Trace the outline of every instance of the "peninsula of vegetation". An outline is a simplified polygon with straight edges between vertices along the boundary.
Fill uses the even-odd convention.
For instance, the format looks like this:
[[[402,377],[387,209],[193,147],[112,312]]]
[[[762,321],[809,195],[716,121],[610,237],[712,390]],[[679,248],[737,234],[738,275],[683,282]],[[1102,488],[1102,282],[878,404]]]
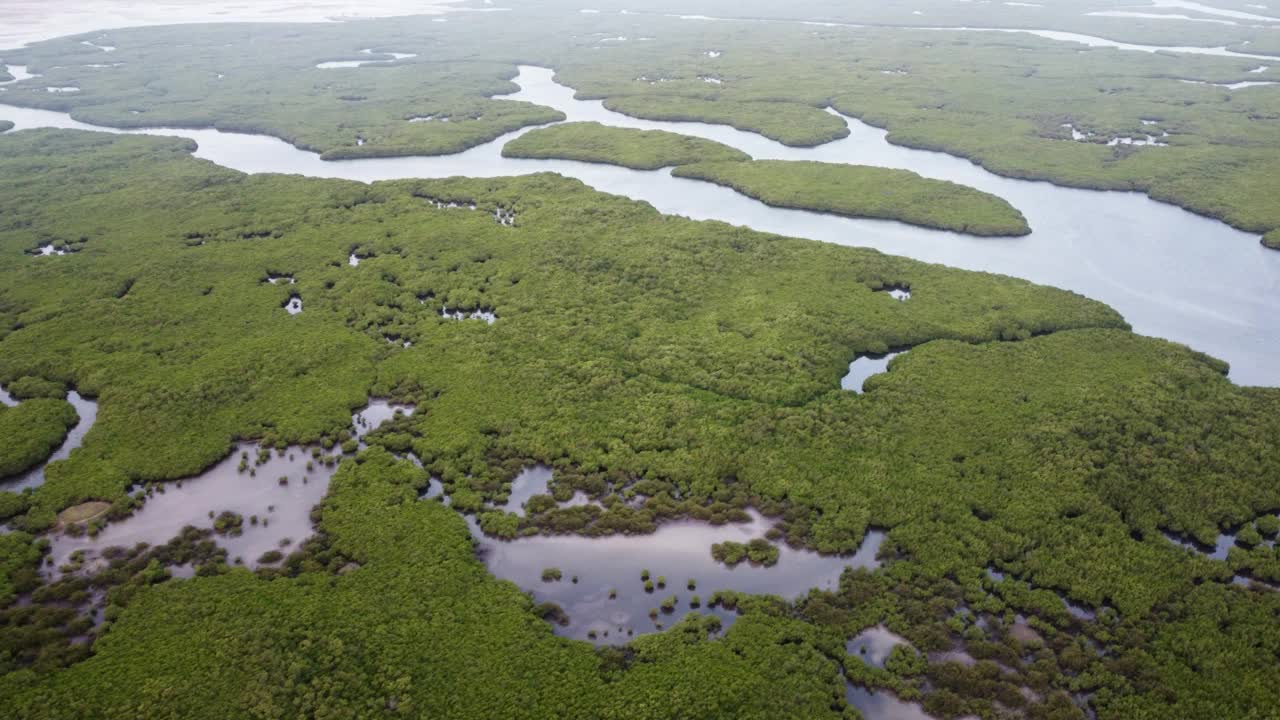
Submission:
[[[61,443],[70,429],[76,424],[78,417],[74,408],[64,400],[48,398],[36,398],[23,401],[15,407],[0,405],[0,437],[4,437],[4,448],[0,452],[0,483],[4,479],[27,470],[45,460]]]
[[[701,162],[733,162],[751,160],[747,154],[718,142],[660,130],[650,131],[610,127],[592,121],[557,125],[532,131],[506,144],[502,151],[503,157],[546,159],[559,159],[612,164],[639,170],[649,170]]]
[[[668,97],[652,93],[637,95],[610,96],[603,102],[607,109],[647,120],[700,122],[729,125],[740,130],[757,133],[786,145],[797,147],[812,147],[849,136],[849,130],[843,120],[816,107],[780,102],[750,101],[741,102],[685,97]]]
[[[983,236],[1013,236],[1029,234],[1031,230],[1022,214],[1002,198],[956,183],[926,178],[907,170],[801,161],[758,160],[747,162],[712,162],[676,167],[674,176],[708,181],[728,187],[773,206],[833,213],[848,216],[893,220],[928,227]]]
[[[0,120],[0,133],[2,133],[12,129],[14,126],[14,122],[5,120]]]
[[[713,182],[775,206],[826,212],[848,216],[892,220],[920,226],[984,236],[1015,236],[1031,232],[1022,214],[1002,198],[955,183],[924,178],[910,171],[861,166],[789,161],[752,161],[747,154],[714,141],[668,132],[609,127],[596,123],[570,123],[531,131],[503,147],[505,157],[573,160],[612,164],[646,171],[675,166],[674,176]]]

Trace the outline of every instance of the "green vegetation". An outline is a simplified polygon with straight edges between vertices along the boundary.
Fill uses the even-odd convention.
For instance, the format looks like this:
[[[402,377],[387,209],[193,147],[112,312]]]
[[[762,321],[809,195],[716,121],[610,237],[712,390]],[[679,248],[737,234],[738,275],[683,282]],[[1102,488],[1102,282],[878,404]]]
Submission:
[[[1274,549],[1259,545],[1216,562],[1169,542],[1164,531],[1205,541],[1280,508],[1280,391],[1232,386],[1221,363],[1184,347],[1130,333],[1117,313],[1084,297],[1018,280],[673,217],[556,176],[362,184],[273,175],[245,176],[190,158],[190,142],[45,130],[0,138],[0,382],[43,376],[99,398],[99,419],[84,441],[35,491],[8,501],[17,531],[0,539],[5,586],[42,599],[3,608],[0,698],[16,717],[264,717],[401,713],[461,717],[839,717],[845,640],[883,622],[923,653],[960,647],[981,661],[974,668],[902,658],[892,671],[855,679],[920,699],[938,716],[995,715],[997,701],[1036,717],[1073,717],[1068,692],[1092,692],[1100,718],[1248,717],[1280,703],[1274,679],[1280,594],[1230,585],[1234,572],[1280,581]],[[495,528],[594,535],[644,531],[678,517],[724,522],[751,507],[777,520],[771,538],[825,552],[851,552],[872,525],[888,529],[879,572],[847,572],[837,593],[814,592],[797,603],[717,592],[707,604],[742,614],[721,638],[719,619],[695,616],[614,652],[554,637],[546,622],[567,623],[563,608],[534,604],[518,587],[494,580],[476,559],[460,512],[502,516]],[[372,395],[419,405],[340,467],[318,517],[321,537],[274,568],[250,572],[208,554],[192,581],[167,580],[171,557],[132,554],[108,577],[85,586],[38,582],[36,539],[62,509],[93,498],[126,512],[130,484],[183,478],[227,455],[237,438],[259,438],[269,448],[345,441],[351,414]],[[583,490],[601,503],[519,516],[484,511],[507,497],[518,470],[542,462],[556,469],[555,493]],[[90,649],[69,641],[84,628],[68,598],[98,582],[118,598]],[[838,390],[852,356],[911,346],[860,395]],[[521,224],[504,228],[486,214],[439,209],[428,198],[518,209]],[[496,308],[496,324],[444,321],[444,306]],[[23,252],[39,241],[77,242],[80,252],[35,262]],[[416,500],[432,475],[442,480],[454,506]],[[1029,616],[1044,645],[1021,651],[1016,614]],[[1062,598],[1099,610],[1095,622],[1075,620]],[[306,299],[306,313],[289,317],[280,304],[293,291]],[[263,284],[263,274],[288,272],[295,286]],[[910,304],[876,290],[909,285]],[[425,467],[393,457],[408,446]],[[999,584],[986,579],[988,566],[1008,573]]]
[[[1280,516],[1272,515],[1264,515],[1257,520],[1256,525],[1258,531],[1266,538],[1274,538],[1280,531]]]
[[[829,212],[849,216],[896,220],[922,226],[986,236],[1030,234],[1030,229],[1021,213],[1002,198],[951,182],[924,178],[913,172],[903,170],[812,162],[752,161],[753,162],[703,163],[678,167],[673,172],[674,176],[715,182],[773,206]]]
[[[551,567],[543,569],[541,576],[543,582],[559,582],[562,578],[562,571],[558,568]]]
[[[761,538],[756,538],[744,544],[731,541],[713,544],[711,550],[711,554],[716,561],[732,567],[737,565],[745,560],[754,565],[773,566],[778,562],[780,552],[778,547]]]
[[[33,538],[25,533],[0,533],[0,606],[6,607],[15,599],[17,592],[28,592],[38,586],[38,577],[34,568],[40,557],[40,552],[32,542]]]
[[[242,534],[244,521],[242,516],[236,513],[229,511],[223,511],[214,520],[213,528],[215,532],[220,535],[238,536]]]
[[[10,383],[5,387],[15,399],[49,398],[54,399],[65,399],[67,395],[66,387],[59,382],[32,376],[25,376]]]
[[[604,103],[607,109],[643,119],[674,122],[691,121],[729,125],[740,130],[758,133],[790,146],[813,147],[849,136],[849,129],[842,120],[821,110],[817,107],[769,102],[738,102],[692,97],[669,98],[651,94],[636,96],[607,97]]]
[[[646,171],[675,165],[674,176],[714,182],[775,206],[828,212],[849,216],[895,220],[922,226],[986,236],[1027,234],[1031,231],[1021,213],[999,197],[948,181],[926,179],[910,171],[811,162],[753,161],[746,154],[713,141],[661,131],[644,131],[603,126],[597,123],[572,123],[531,131],[503,147],[504,157],[563,159],[614,164]]]
[[[504,157],[574,160],[618,165],[640,170],[655,170],[660,168],[702,162],[746,161],[750,159],[748,155],[731,147],[712,141],[664,131],[648,131],[609,127],[591,121],[557,125],[532,131],[506,144],[501,151]]]
[[[841,691],[838,664],[815,647],[819,633],[796,619],[745,616],[730,631],[731,642],[706,642],[714,624],[695,617],[674,627],[670,635],[637,639],[634,658],[614,665],[587,645],[554,637],[526,596],[512,585],[494,580],[473,556],[464,521],[443,505],[414,501],[426,473],[377,449],[341,466],[325,502],[321,522],[327,540],[296,558],[297,568],[271,572],[271,581],[244,570],[225,568],[192,581],[147,583],[144,558],[119,559],[123,605],[95,645],[93,657],[54,674],[10,673],[0,681],[0,696],[14,718],[139,718],[180,712],[187,718],[338,716],[649,718],[674,717],[834,717],[829,704]],[[353,559],[361,563],[360,572],[337,574],[332,569]]]
[[[1268,233],[1264,236],[1262,241],[1265,246],[1272,249],[1280,249],[1280,228],[1279,228]]]
[[[284,559],[284,554],[278,550],[270,550],[262,554],[258,559],[258,564],[265,565],[274,564],[279,562]]]
[[[76,425],[79,419],[74,407],[63,399],[37,398],[26,400],[14,407],[0,405],[0,438],[5,438],[0,444],[0,479],[16,475],[42,463],[61,445],[70,429]]]
[[[1272,170],[1280,160],[1279,96],[1272,87],[1237,90],[1179,82],[1186,79],[1215,83],[1275,79],[1280,71],[1248,72],[1269,62],[1252,59],[1092,48],[1018,33],[914,31],[876,25],[921,23],[909,10],[880,3],[801,0],[778,8],[760,0],[736,5],[733,14],[863,23],[864,28],[779,23],[696,22],[647,14],[582,14],[573,2],[513,0],[511,12],[466,14],[441,25],[420,17],[345,24],[213,26],[112,30],[105,34],[119,67],[93,68],[101,52],[72,37],[3,53],[7,62],[26,64],[44,77],[8,86],[7,103],[70,111],[78,119],[124,127],[143,125],[211,126],[272,134],[331,158],[449,152],[490,140],[509,130],[559,119],[552,110],[490,96],[511,91],[516,62],[548,66],[582,98],[602,98],[610,108],[643,117],[728,123],[793,145],[810,145],[845,136],[845,121],[826,110],[828,106],[889,131],[889,142],[957,154],[1000,174],[1080,187],[1141,191],[1261,235],[1280,228],[1280,179]],[[1078,3],[1058,2],[1025,9],[925,0],[919,6],[930,25],[1040,25],[1133,41],[1173,45],[1230,46],[1248,52],[1280,52],[1280,36],[1266,28],[1086,16]],[[419,54],[416,58],[358,68],[321,70],[314,65],[331,59],[376,59],[358,52],[362,48]],[[1168,146],[1107,145],[1108,140],[1153,134]],[[48,85],[77,85],[79,94],[49,94]],[[1064,123],[1093,136],[1075,142]],[[1094,0],[1098,9],[1115,9],[1111,0]],[[676,13],[694,13],[697,3],[685,3]],[[725,13],[725,7],[707,6],[706,14]],[[601,37],[632,38],[607,44]]]
[[[0,133],[2,133],[12,129],[14,126],[14,122],[5,120],[0,120]]]

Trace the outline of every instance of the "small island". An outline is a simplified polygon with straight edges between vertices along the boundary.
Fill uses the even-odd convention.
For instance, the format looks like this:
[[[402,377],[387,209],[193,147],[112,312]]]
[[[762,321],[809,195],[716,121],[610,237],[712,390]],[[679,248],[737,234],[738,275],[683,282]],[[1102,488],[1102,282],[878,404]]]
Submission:
[[[1030,228],[1021,212],[1000,197],[952,182],[925,178],[913,172],[904,170],[803,161],[758,160],[749,162],[705,163],[678,167],[673,173],[677,177],[703,180],[725,186],[772,206],[831,213],[852,217],[894,220],[925,227],[984,236],[1017,236],[1029,234]]]
[[[660,168],[704,162],[738,162],[751,160],[748,155],[736,149],[714,141],[660,130],[640,130],[605,126],[595,122],[575,122],[534,130],[508,143],[502,150],[502,156],[510,158],[555,159],[612,164],[638,170],[655,170]]]
[[[815,106],[787,102],[715,100],[684,97],[649,95],[628,95],[606,98],[604,104],[607,109],[634,117],[651,120],[681,122],[698,122],[729,125],[739,130],[757,133],[788,146],[799,147],[814,147],[846,137],[850,134],[846,121]]]

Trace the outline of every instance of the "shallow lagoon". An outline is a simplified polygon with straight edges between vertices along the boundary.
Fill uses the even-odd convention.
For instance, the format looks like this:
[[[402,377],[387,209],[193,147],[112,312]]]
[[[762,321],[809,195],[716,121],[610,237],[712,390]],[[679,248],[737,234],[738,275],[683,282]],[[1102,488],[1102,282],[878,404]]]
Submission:
[[[268,460],[257,464],[258,445],[241,442],[228,456],[195,477],[157,486],[140,509],[127,518],[107,525],[96,537],[76,537],[60,532],[51,535],[52,569],[64,565],[75,551],[83,551],[91,562],[102,549],[112,546],[131,547],[141,541],[155,546],[169,541],[187,526],[212,527],[214,516],[224,511],[239,513],[245,519],[240,536],[215,535],[217,544],[227,550],[229,562],[255,568],[263,553],[276,549],[286,554],[314,533],[309,512],[325,495],[342,453],[338,450],[325,452],[313,447],[291,447],[283,451],[270,451]],[[399,413],[412,414],[413,407],[373,398],[368,405],[352,414],[352,426],[358,439]],[[250,522],[255,515],[259,523]]]
[[[254,465],[257,447],[251,444],[240,444],[232,454],[198,476],[159,487],[130,518],[109,524],[94,538],[57,533],[51,536],[52,569],[63,566],[75,551],[84,551],[90,568],[102,549],[113,546],[132,547],[138,543],[163,544],[180,533],[185,526],[210,527],[214,521],[210,514],[232,511],[244,516],[243,532],[238,536],[214,535],[214,541],[228,552],[228,563],[256,567],[262,554],[273,549],[287,553],[313,534],[310,511],[325,495],[335,469],[313,459],[308,448],[289,448],[283,456],[275,452],[265,464]],[[253,473],[238,470],[242,453],[247,453]],[[256,525],[249,521],[254,515],[260,519]]]
[[[569,614],[569,625],[557,628],[557,634],[604,644],[622,644],[630,634],[644,634],[672,624],[691,611],[690,600],[699,595],[701,613],[714,612],[728,626],[736,616],[733,612],[707,606],[716,590],[777,595],[792,599],[815,587],[834,589],[845,566],[874,568],[884,532],[870,530],[856,554],[849,556],[826,556],[781,545],[778,565],[768,568],[743,563],[731,569],[711,559],[711,544],[730,540],[743,543],[764,536],[772,522],[752,510],[750,522],[717,526],[695,521],[665,523],[650,535],[589,538],[577,536],[535,536],[508,542],[484,537],[473,518],[467,518],[480,556],[494,576],[511,581],[532,594],[536,602],[555,602]],[[678,598],[673,613],[659,612],[655,623],[648,614],[670,596]],[[562,571],[561,581],[543,582],[542,570],[553,567]],[[641,573],[647,569],[656,586],[651,594],[645,591]],[[535,485],[550,473],[540,473],[527,484]],[[665,588],[656,587],[659,576],[665,579]],[[690,579],[695,581],[695,590],[687,588]],[[610,599],[610,590],[616,590],[616,598]]]

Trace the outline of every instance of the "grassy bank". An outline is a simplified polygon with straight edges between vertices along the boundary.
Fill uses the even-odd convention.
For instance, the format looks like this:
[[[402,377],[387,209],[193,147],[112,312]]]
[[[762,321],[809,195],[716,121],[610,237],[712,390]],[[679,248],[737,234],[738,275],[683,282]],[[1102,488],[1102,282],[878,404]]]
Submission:
[[[872,167],[789,161],[754,161],[731,163],[703,163],[678,167],[673,171],[674,176],[708,181],[728,187],[773,206],[828,212],[847,216],[894,220],[921,226],[985,236],[1026,235],[1031,231],[1022,214],[1002,198],[960,184],[924,178],[910,171]]]

